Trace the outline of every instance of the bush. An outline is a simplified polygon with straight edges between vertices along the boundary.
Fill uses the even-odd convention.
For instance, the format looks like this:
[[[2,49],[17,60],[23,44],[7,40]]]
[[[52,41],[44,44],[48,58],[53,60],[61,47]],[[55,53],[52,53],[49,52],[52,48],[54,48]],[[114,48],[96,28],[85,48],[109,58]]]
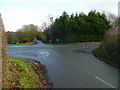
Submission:
[[[115,29],[110,29],[112,30],[108,30],[105,34],[104,39],[102,43],[103,44],[103,48],[108,52],[114,54],[119,54],[120,56],[120,49],[119,51],[120,41],[120,31]]]
[[[32,24],[28,25],[25,25],[20,29],[15,32],[7,32],[8,45],[9,44],[23,43],[31,42],[35,39],[37,38],[38,39],[44,42],[46,41],[46,37],[43,32],[40,32],[38,27]]]

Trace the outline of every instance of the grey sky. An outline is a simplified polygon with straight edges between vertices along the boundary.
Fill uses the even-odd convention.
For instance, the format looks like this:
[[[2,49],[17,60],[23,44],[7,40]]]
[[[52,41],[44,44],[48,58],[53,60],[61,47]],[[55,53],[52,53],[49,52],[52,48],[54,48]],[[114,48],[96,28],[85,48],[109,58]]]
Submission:
[[[77,12],[83,12],[87,14],[90,10],[96,10],[102,12],[102,11],[109,12],[110,12],[117,15],[118,11],[118,0],[0,0],[0,11],[2,14],[2,15],[4,22],[6,31],[15,31],[20,28],[25,24],[34,24],[40,26],[42,23],[47,21],[48,19],[49,14],[50,14],[54,17],[57,17],[62,14],[63,11],[65,11],[69,14]]]

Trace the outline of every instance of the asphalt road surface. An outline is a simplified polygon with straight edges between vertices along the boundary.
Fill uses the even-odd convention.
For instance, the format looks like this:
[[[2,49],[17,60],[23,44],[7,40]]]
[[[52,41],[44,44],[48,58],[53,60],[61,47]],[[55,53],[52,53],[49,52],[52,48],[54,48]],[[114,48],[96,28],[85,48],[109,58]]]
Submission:
[[[13,57],[17,57],[29,59],[37,60],[41,62],[42,64],[46,65],[46,67],[48,71],[48,75],[51,81],[52,81],[55,88],[118,88],[118,69],[100,60],[92,55],[91,52],[93,49],[99,46],[99,44],[80,44],[62,45],[48,45],[41,43],[43,42],[38,42],[38,44],[36,45],[17,46],[9,46],[8,49],[8,55]]]

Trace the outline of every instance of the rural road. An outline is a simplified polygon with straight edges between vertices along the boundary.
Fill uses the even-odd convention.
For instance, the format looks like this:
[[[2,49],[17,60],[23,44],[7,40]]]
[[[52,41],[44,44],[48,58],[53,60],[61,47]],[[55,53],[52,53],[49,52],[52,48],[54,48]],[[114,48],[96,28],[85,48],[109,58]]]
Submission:
[[[99,46],[99,44],[80,44],[62,45],[48,45],[41,43],[43,42],[38,42],[38,44],[36,45],[17,46],[9,46],[8,49],[8,55],[12,57],[17,57],[29,59],[37,60],[41,62],[42,64],[46,65],[46,67],[48,71],[48,75],[50,79],[53,83],[55,88],[118,88],[118,69],[100,60],[92,55],[91,52],[93,49]]]

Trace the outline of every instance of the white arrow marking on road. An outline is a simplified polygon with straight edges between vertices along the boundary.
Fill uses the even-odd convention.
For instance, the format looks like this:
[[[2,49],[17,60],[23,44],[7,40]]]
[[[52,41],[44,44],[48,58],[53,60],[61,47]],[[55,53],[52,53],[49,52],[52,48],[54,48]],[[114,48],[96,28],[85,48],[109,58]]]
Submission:
[[[40,54],[42,54],[46,56],[49,56],[49,52],[40,52]]]

